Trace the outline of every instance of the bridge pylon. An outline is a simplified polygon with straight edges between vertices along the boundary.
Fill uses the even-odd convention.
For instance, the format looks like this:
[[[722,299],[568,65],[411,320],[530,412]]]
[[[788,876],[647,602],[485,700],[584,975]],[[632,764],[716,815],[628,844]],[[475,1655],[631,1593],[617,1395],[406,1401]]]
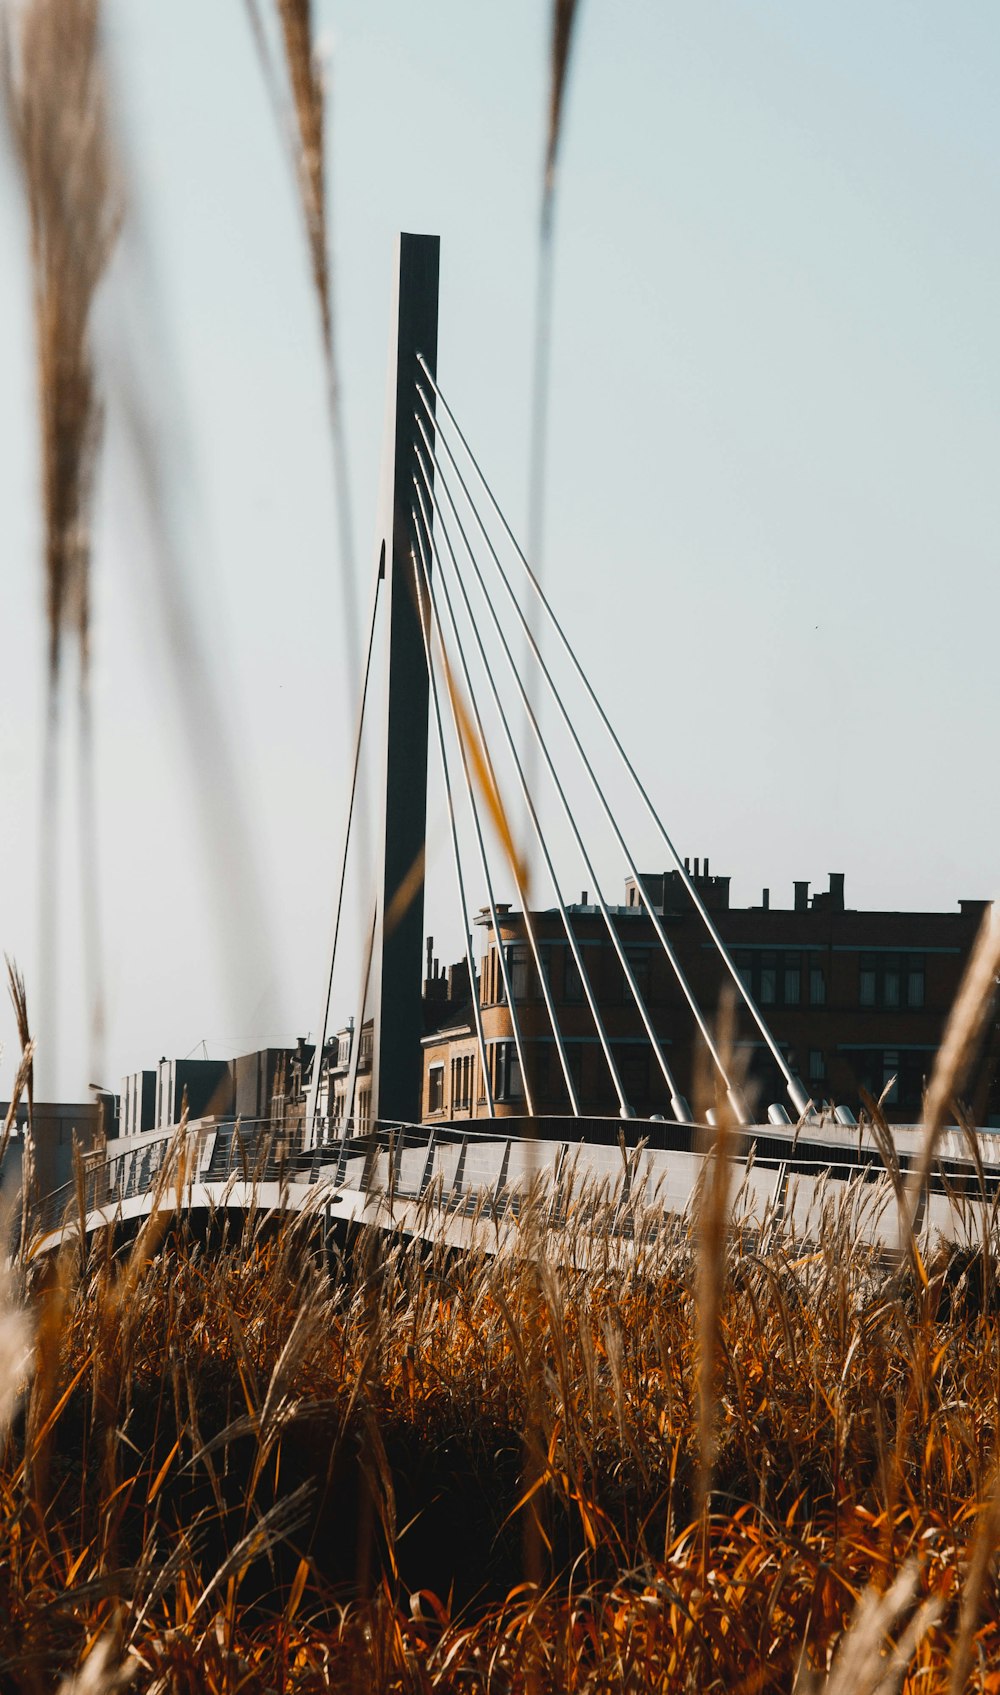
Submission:
[[[371,973],[371,1001],[374,1016],[371,1118],[415,1122],[420,1116],[425,843],[426,839],[429,688],[414,564],[419,545],[413,508],[419,428],[418,384],[428,387],[418,359],[436,376],[440,238],[402,233],[397,244],[378,531],[387,602],[388,642],[379,845],[381,855]]]

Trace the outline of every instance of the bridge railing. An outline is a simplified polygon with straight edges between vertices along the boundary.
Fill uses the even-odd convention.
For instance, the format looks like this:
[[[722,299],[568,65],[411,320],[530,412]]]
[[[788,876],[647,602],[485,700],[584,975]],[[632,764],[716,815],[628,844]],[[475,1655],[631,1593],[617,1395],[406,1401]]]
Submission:
[[[422,1199],[432,1187],[443,1196],[472,1195],[487,1190],[496,1198],[544,1174],[551,1176],[567,1155],[566,1120],[497,1122],[489,1128],[462,1123],[437,1125],[315,1120],[307,1142],[302,1124],[287,1126],[268,1120],[212,1119],[138,1136],[100,1160],[86,1157],[76,1177],[47,1195],[30,1211],[33,1236],[49,1235],[83,1212],[84,1216],[112,1212],[118,1206],[162,1188],[167,1205],[171,1184],[250,1182],[322,1183],[408,1199]],[[590,1158],[621,1174],[618,1120],[591,1120],[586,1125]]]
[[[632,1147],[624,1145],[620,1120],[505,1120],[427,1124],[314,1122],[307,1138],[302,1123],[213,1119],[192,1122],[184,1128],[143,1135],[99,1160],[85,1159],[76,1179],[48,1196],[31,1212],[31,1234],[35,1239],[57,1232],[80,1217],[112,1216],[134,1199],[161,1192],[164,1206],[191,1204],[196,1186],[210,1184],[214,1203],[226,1188],[243,1205],[243,1185],[277,1184],[298,1190],[297,1206],[304,1202],[301,1186],[320,1184],[334,1191],[347,1190],[388,1203],[425,1203],[451,1213],[481,1208],[494,1218],[519,1211],[523,1196],[539,1183],[548,1185],[555,1220],[566,1196],[589,1186],[590,1194],[613,1203],[611,1229],[629,1233],[628,1207],[634,1196],[658,1197],[666,1210],[684,1213],[696,1188],[705,1155],[693,1127],[632,1122]],[[755,1205],[781,1213],[797,1181],[893,1185],[879,1152],[856,1139],[818,1148],[762,1128],[751,1133],[754,1154],[741,1179]],[[979,1200],[996,1202],[1000,1173],[949,1159],[934,1170],[928,1198],[928,1217]],[[905,1181],[909,1159],[899,1157],[894,1182]]]
[[[302,1130],[265,1120],[211,1119],[131,1138],[127,1147],[114,1148],[101,1159],[85,1155],[75,1178],[44,1196],[30,1208],[30,1227],[33,1237],[49,1235],[83,1213],[85,1219],[162,1188],[167,1205],[171,1186],[179,1182],[189,1191],[193,1184],[234,1180],[265,1182],[290,1180],[300,1175],[302,1164]]]

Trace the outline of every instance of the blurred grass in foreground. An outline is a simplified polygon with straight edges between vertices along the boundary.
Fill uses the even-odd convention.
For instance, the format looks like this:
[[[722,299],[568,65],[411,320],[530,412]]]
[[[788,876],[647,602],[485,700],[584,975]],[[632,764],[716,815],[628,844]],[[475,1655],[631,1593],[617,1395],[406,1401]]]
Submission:
[[[700,1512],[698,1268],[693,1224],[682,1219],[611,1277],[553,1262],[544,1252],[548,1199],[540,1193],[525,1211],[512,1249],[496,1260],[361,1231],[346,1254],[323,1243],[322,1216],[217,1221],[207,1242],[180,1218],[146,1227],[131,1247],[104,1236],[28,1265],[0,1332],[0,1406],[26,1377],[25,1398],[0,1455],[0,1675],[4,1689],[44,1689],[100,1643],[100,1688],[124,1665],[137,1688],[415,1690],[777,1689],[947,1689],[959,1635],[981,1668],[1000,1663],[992,1552],[982,1541],[994,1496],[1000,1371],[993,1243],[925,1260],[926,1285],[906,1258],[893,1267],[849,1239],[833,1205],[812,1252],[779,1228],[762,1251],[730,1240],[719,1290],[711,1489]],[[530,1518],[544,1557],[538,1586],[523,1582],[523,1530]],[[848,1670],[862,1648],[869,1675],[837,1682],[837,1647]],[[899,1677],[890,1674],[888,1637],[904,1639]],[[985,1670],[974,1688],[1000,1687]]]

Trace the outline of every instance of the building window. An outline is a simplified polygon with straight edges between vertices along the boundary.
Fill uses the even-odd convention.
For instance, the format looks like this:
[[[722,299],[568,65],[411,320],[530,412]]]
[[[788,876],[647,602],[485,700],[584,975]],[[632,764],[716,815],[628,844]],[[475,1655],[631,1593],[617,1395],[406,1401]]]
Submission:
[[[746,952],[739,952],[734,955],[734,962],[739,977],[745,989],[752,995],[753,991],[753,971],[752,956]]]
[[[444,1064],[434,1064],[429,1067],[428,1076],[428,1113],[441,1112],[444,1108]]]
[[[650,952],[648,948],[638,948],[630,947],[625,949],[625,956],[640,996],[644,1002],[649,1000],[650,966]]]
[[[883,973],[883,1005],[887,1008],[895,1009],[899,1007],[901,998],[900,994],[901,984],[900,963],[897,955],[890,955],[885,958]]]
[[[801,996],[801,972],[800,957],[796,955],[784,955],[783,987],[784,1001],[785,1006],[799,1005]]]
[[[508,1051],[507,1095],[510,1100],[521,1101],[524,1097],[524,1090],[519,1057],[516,1049],[512,1044]]]
[[[922,1102],[925,1079],[923,1069],[925,1054],[921,1051],[903,1051],[900,1056],[901,1064],[899,1084],[899,1099],[901,1104],[908,1104],[919,1110]]]
[[[907,956],[889,952],[885,954],[870,952],[860,954],[859,999],[862,1006],[899,1010],[905,1005],[911,1008],[921,1008],[925,1003],[925,963],[923,955]]]
[[[505,949],[505,961],[512,994],[515,1004],[523,1004],[530,996],[530,963],[527,948],[523,946],[510,946]],[[498,998],[505,999],[503,985],[501,981]]]
[[[811,1083],[821,1083],[825,1081],[826,1073],[824,1055],[821,1050],[809,1050],[809,1078]]]
[[[583,1043],[578,1043],[564,1044],[566,1064],[570,1074],[575,1092],[579,1101],[582,1097],[583,1079]]]
[[[564,957],[564,971],[563,998],[565,1002],[577,1004],[583,1001],[584,997],[583,981],[575,959],[571,951],[567,950]]]
[[[614,1054],[626,1099],[631,1106],[646,1105],[649,1089],[649,1056],[645,1046],[630,1046]]]
[[[515,1044],[511,1043],[500,1043],[497,1048],[496,1069],[496,1096],[499,1101],[520,1102],[524,1097],[523,1085],[519,1060]]]
[[[548,1100],[551,1088],[550,1077],[551,1047],[541,1042],[533,1042],[526,1049],[526,1060],[533,1101]]]
[[[600,976],[600,1003],[604,1006],[620,1006],[626,1002],[632,1003],[631,992],[628,988],[622,964],[617,952],[612,946],[601,947],[599,958]]]
[[[885,1050],[882,1057],[882,1091],[889,1090],[884,1095],[885,1104],[894,1104],[898,1101],[899,1095],[898,1077],[899,1071],[899,1052],[895,1050]]]
[[[492,945],[484,957],[481,978],[482,985],[481,1004],[490,1005],[499,1003],[503,998],[503,985],[499,962],[498,949]]]
[[[760,999],[762,1005],[774,1005],[777,997],[777,970],[776,955],[772,953],[763,953],[761,963],[760,986]]]
[[[810,985],[810,1003],[815,1006],[821,1006],[825,1004],[825,978],[822,968],[818,966],[812,966],[809,973]]]
[[[525,945],[523,949],[524,992],[523,999],[529,1002],[536,1002],[544,998],[543,983],[533,949]],[[551,947],[543,946],[538,949],[540,964],[546,986],[551,983],[552,964],[551,959]]]
[[[452,1111],[471,1109],[473,1059],[472,1055],[464,1055],[452,1060],[451,1069],[451,1089]]]
[[[863,953],[860,957],[860,1005],[864,1007],[873,1007],[876,1003],[876,966],[875,955],[868,953]]]

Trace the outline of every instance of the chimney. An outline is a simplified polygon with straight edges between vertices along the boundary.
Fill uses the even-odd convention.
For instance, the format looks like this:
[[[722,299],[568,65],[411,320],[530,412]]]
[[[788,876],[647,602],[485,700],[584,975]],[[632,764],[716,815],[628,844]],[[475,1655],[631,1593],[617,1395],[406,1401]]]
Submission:
[[[589,904],[588,899],[588,890],[585,889],[581,891],[581,905],[585,907]]]
[[[799,912],[808,910],[808,899],[809,881],[795,880],[794,885],[794,909]]]
[[[690,873],[690,864],[689,857],[685,855],[684,862],[684,869],[686,873]]]
[[[696,856],[693,863],[694,868],[693,871],[694,878],[697,880],[700,874],[700,858]]]
[[[706,879],[709,877],[709,860],[707,855],[704,860],[703,874]]]
[[[829,892],[831,909],[837,911],[844,911],[844,893],[845,875],[841,873],[829,873]]]
[[[770,893],[769,888],[765,887],[762,891],[762,906],[763,910],[769,910],[769,899]]]
[[[427,969],[426,972],[428,979],[432,974],[433,944],[434,940],[433,936],[428,936],[426,943]]]

